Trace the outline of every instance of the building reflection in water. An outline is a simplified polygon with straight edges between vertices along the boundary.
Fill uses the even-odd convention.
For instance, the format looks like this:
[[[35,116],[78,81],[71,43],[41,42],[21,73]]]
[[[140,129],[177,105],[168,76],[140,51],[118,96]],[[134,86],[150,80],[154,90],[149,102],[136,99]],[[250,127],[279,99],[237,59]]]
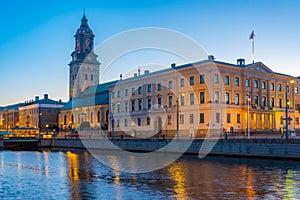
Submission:
[[[68,175],[71,185],[70,191],[71,195],[70,196],[74,199],[82,199],[80,191],[80,182],[79,171],[79,167],[78,154],[73,153],[68,151],[66,154],[68,163]]]
[[[286,188],[286,192],[285,199],[298,199],[297,194],[297,188],[299,188],[295,179],[294,170],[289,169],[287,172],[286,178],[286,182],[285,186]]]
[[[188,198],[188,195],[186,191],[186,185],[185,176],[186,178],[183,168],[182,163],[178,162],[175,163],[173,163],[168,169],[168,173],[169,171],[170,176],[174,181],[175,183],[173,188],[175,193],[176,193],[176,199],[183,199]]]

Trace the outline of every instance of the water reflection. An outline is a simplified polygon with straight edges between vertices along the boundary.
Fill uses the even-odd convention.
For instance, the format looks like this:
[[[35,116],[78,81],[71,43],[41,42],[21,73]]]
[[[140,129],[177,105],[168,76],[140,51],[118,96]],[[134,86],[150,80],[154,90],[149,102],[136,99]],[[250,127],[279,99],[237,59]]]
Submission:
[[[113,170],[101,164],[89,154],[85,152],[18,152],[0,151],[0,199],[53,199],[57,198],[66,199],[148,199],[152,200],[159,199],[300,199],[300,193],[299,185],[300,179],[300,162],[268,160],[212,157],[200,160],[195,156],[185,156],[176,162],[167,167],[150,173],[134,174]],[[113,165],[118,165],[118,161],[113,155],[109,160]],[[137,167],[138,163],[134,157],[127,159]]]

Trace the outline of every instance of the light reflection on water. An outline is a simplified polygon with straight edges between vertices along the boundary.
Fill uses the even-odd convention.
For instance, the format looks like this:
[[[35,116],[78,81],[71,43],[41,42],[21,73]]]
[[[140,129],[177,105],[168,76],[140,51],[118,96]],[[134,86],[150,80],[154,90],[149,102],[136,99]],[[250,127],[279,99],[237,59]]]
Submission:
[[[24,152],[0,151],[0,199],[115,199],[193,199],[300,199],[300,162],[269,160],[210,157],[200,161],[196,156],[185,156],[164,169],[148,173],[138,174],[123,173],[109,168],[101,164],[86,152]],[[111,158],[111,163],[118,166],[118,160]],[[137,165],[135,158],[130,157],[130,161]]]

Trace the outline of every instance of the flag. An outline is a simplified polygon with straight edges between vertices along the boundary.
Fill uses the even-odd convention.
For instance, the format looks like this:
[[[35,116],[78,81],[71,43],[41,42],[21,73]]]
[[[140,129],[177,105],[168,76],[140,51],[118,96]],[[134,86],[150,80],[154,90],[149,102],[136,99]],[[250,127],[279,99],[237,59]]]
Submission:
[[[250,35],[249,37],[250,41],[252,38],[253,40],[255,35],[254,34],[254,30],[253,30]]]

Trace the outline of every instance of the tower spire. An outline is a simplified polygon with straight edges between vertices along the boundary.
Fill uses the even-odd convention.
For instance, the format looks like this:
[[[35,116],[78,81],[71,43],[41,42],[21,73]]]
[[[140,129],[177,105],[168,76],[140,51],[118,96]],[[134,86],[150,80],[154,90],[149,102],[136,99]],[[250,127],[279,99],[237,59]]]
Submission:
[[[83,9],[84,13],[82,18],[81,21],[81,26],[88,26],[87,21],[88,23],[88,21],[85,15],[85,9]]]

